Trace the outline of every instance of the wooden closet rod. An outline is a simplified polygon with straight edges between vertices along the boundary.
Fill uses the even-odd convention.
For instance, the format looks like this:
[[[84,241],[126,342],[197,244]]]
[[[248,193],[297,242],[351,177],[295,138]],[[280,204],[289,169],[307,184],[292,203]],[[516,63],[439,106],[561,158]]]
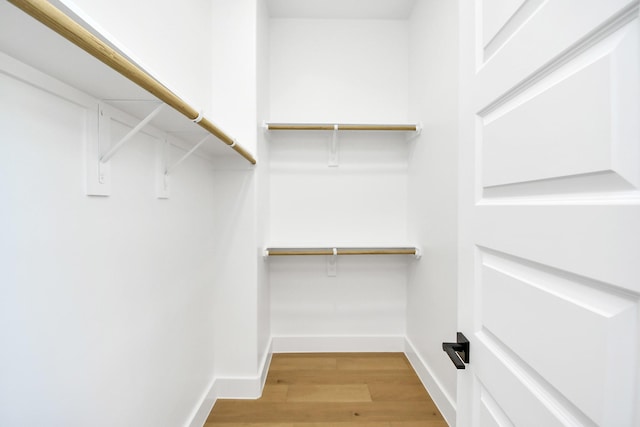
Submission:
[[[256,164],[256,161],[250,153],[220,129],[205,118],[201,118],[200,113],[147,73],[84,28],[68,16],[45,0],[8,0],[8,1],[71,42],[155,96],[163,102],[170,106],[215,136],[229,146],[252,164]]]
[[[416,255],[416,248],[337,248],[337,254],[340,255]]]
[[[419,250],[414,247],[399,247],[395,248],[335,248],[335,254],[334,252],[334,248],[267,248],[265,253],[269,256],[303,256],[326,255],[411,255],[419,255]]]
[[[419,131],[419,126],[415,124],[304,124],[282,123],[267,123],[266,126],[267,130],[334,130],[357,131]]]

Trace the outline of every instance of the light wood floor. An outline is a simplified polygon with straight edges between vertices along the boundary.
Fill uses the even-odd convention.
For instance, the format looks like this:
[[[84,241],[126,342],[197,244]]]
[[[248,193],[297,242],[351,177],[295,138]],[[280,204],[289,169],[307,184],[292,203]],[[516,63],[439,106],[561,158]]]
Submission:
[[[269,371],[263,395],[259,400],[218,400],[209,416],[205,427],[219,426],[224,427],[250,426],[261,427],[347,427],[351,426],[366,427],[447,427],[446,423],[422,385],[403,353],[326,353],[322,354],[274,354]]]

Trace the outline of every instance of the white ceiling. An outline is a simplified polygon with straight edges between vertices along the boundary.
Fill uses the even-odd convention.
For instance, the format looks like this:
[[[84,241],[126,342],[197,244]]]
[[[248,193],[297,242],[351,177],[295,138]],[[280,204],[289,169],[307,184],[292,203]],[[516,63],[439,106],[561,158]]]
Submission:
[[[322,19],[408,19],[417,0],[267,0],[270,16],[274,18],[299,18]]]

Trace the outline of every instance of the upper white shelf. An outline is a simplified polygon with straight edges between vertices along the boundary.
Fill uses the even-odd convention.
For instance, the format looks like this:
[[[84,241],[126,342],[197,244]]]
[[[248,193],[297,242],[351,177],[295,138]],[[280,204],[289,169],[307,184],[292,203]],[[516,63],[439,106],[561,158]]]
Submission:
[[[311,132],[319,131],[332,132],[332,138],[329,155],[328,164],[331,167],[337,167],[339,162],[338,159],[338,133],[344,131],[360,133],[365,132],[369,136],[371,132],[378,133],[383,133],[387,135],[390,133],[396,133],[404,134],[407,141],[414,139],[420,135],[422,128],[420,124],[360,124],[338,123],[274,123],[266,122],[262,124],[265,131],[313,131]]]
[[[207,144],[203,149],[209,155],[226,157],[235,154],[230,148],[255,165],[255,159],[230,137],[199,114],[199,110],[191,107],[119,50],[89,24],[67,10],[63,12],[50,3],[38,0],[10,0],[17,5],[29,9],[34,18],[7,1],[0,2],[0,51],[11,57],[104,103],[112,104],[117,108],[135,117],[143,118],[155,102],[164,102],[174,108],[164,108],[149,124],[186,142],[195,143],[210,133],[222,141]],[[114,69],[111,61],[129,65],[129,69],[140,77],[137,83]],[[32,11],[41,15],[36,18],[46,20],[48,25],[55,27],[56,32],[34,19],[36,15]],[[46,15],[50,11],[63,20],[62,24]],[[93,56],[96,51],[104,56],[100,60]],[[66,32],[65,37],[74,38],[73,44],[61,35]],[[144,88],[140,86],[141,81],[150,83]],[[148,85],[155,85],[162,89],[157,91]],[[1,67],[0,72],[11,74]],[[165,94],[171,95],[168,100]]]
[[[375,247],[334,247],[330,246],[328,247],[269,247],[264,250],[264,256],[310,256],[327,255],[331,256],[346,255],[414,255],[418,260],[421,256],[420,248],[407,246],[393,247],[389,246]]]
[[[420,132],[422,127],[418,124],[367,124],[313,123],[264,123],[265,130],[276,131],[376,131],[399,132]]]

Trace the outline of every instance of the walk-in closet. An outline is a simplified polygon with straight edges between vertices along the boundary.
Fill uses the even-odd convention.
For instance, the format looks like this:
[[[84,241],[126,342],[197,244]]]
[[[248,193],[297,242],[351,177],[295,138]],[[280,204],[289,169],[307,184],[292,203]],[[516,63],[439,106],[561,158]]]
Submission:
[[[217,400],[261,398],[267,382],[269,398],[288,391],[269,370],[286,379],[290,368],[323,384],[299,365],[306,355],[338,385],[368,365],[396,370],[409,381],[410,398],[425,388],[433,405],[416,411],[441,416],[450,426],[640,426],[640,106],[640,18],[638,0],[165,0],[0,0],[0,426],[204,426]],[[349,411],[360,425],[414,426],[409,415],[401,425],[360,403]],[[364,396],[395,402],[383,383],[347,386]],[[314,425],[302,412],[286,426]]]

